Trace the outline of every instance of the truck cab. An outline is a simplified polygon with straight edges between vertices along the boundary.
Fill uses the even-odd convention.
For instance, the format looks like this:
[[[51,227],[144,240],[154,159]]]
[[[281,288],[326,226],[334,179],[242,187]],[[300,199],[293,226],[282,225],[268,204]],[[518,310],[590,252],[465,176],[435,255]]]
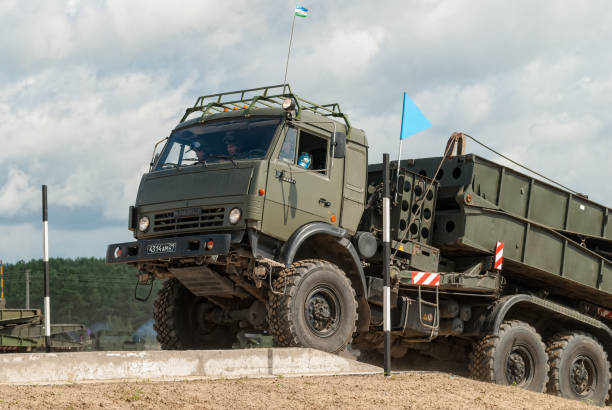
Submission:
[[[367,181],[367,140],[363,131],[352,126],[337,104],[317,105],[294,94],[288,84],[200,97],[187,111],[169,136],[156,148],[149,172],[142,176],[135,203],[129,210],[129,226],[137,241],[108,245],[106,263],[128,263],[139,269],[141,282],[149,283],[154,278],[167,280],[156,304],[156,328],[163,348],[227,347],[240,329],[265,330],[270,321],[269,294],[282,281],[279,272],[300,260],[327,261],[322,270],[342,270],[341,285],[351,288],[361,302],[363,327],[369,324],[365,280],[360,258],[350,239],[355,234],[365,206]],[[334,352],[344,348],[350,340],[357,316],[355,297],[341,302],[341,289],[334,293],[322,288],[311,294],[310,308],[319,310],[307,320],[317,339],[313,347]],[[341,317],[329,318],[327,313],[342,310],[352,313],[356,318],[335,336]],[[227,340],[217,335],[214,329],[224,329]],[[172,329],[174,336],[164,335],[164,329]],[[334,257],[340,258],[333,267],[329,261]],[[169,312],[181,311],[180,318]]]

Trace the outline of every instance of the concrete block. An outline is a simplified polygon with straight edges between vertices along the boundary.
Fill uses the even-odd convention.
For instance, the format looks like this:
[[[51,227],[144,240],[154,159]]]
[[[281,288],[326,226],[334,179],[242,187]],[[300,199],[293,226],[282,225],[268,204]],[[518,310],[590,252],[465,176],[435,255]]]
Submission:
[[[29,354],[0,354],[0,384],[44,384],[146,380],[178,380],[253,377],[337,375],[382,373],[380,368],[335,355],[311,349],[299,348],[264,348],[260,349],[226,350],[158,351],[124,352],[33,353]]]

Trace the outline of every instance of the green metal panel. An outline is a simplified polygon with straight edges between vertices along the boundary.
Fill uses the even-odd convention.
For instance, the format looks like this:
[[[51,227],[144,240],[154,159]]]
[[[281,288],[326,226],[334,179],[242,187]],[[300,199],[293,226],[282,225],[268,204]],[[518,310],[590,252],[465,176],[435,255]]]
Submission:
[[[557,232],[548,228],[497,210],[478,209],[466,207],[462,210],[453,210],[439,211],[436,218],[436,227],[433,245],[438,246],[444,256],[472,256],[478,254],[493,254],[497,240],[504,243],[504,275],[522,282],[533,284],[564,296],[574,295],[605,307],[612,308],[612,262],[570,240]]]
[[[40,310],[36,309],[0,309],[0,327],[7,324],[20,323],[24,323],[29,322],[33,320],[40,320],[41,316]]]
[[[600,289],[608,293],[612,293],[612,267],[608,264],[604,264],[601,269],[600,281],[601,283],[600,285]]]
[[[341,217],[340,222],[342,227],[350,233],[355,234],[364,209],[367,183],[367,147],[349,141],[346,148],[346,153],[344,161],[344,180]]]
[[[500,184],[500,188],[498,193],[499,197],[499,201],[498,203],[500,208],[517,215],[526,215],[529,195],[529,185],[530,181],[527,177],[508,172],[503,168],[500,173],[502,180]]]
[[[525,264],[541,270],[552,273],[557,275],[561,275],[562,269],[562,259],[565,240],[559,235],[551,235],[551,231],[526,223],[526,238],[523,249],[523,257],[521,261]],[[594,286],[595,282],[588,285]]]

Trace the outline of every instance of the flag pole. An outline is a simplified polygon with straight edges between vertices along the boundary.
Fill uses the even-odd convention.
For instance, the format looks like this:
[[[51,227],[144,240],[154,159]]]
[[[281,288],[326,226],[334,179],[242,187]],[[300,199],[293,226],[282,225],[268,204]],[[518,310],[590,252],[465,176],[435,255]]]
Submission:
[[[398,157],[397,166],[396,185],[396,194],[395,192],[396,198],[393,200],[397,200],[397,196],[399,192],[399,181],[400,169],[401,155],[402,149],[403,139],[400,139]]]
[[[294,11],[291,29],[291,32],[289,44],[285,71],[283,83],[283,92],[284,94],[287,82],[288,64],[289,66],[290,53],[292,44],[292,40],[294,31],[295,20],[296,16]]]

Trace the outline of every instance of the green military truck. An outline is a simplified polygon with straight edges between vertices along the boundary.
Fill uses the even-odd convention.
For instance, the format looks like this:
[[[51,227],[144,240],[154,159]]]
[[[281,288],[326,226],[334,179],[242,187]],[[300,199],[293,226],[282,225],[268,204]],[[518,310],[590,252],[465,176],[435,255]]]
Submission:
[[[149,172],[142,177],[134,206],[130,207],[128,226],[137,241],[108,245],[106,263],[128,263],[138,268],[143,283],[155,277],[166,280],[155,301],[154,319],[159,341],[164,349],[230,348],[239,331],[268,331],[277,346],[304,346],[337,353],[350,345],[361,350],[379,350],[383,347],[382,164],[368,165],[368,144],[364,131],[352,126],[338,104],[319,105],[295,95],[288,84],[199,97],[169,136],[156,145]],[[451,155],[447,151],[443,157],[401,161],[393,167],[391,224],[391,314],[392,354],[398,358],[412,349],[437,358],[469,357],[469,370],[475,378],[602,404],[610,391],[610,365],[608,356],[612,351],[612,224],[608,224],[610,209],[475,155]]]

